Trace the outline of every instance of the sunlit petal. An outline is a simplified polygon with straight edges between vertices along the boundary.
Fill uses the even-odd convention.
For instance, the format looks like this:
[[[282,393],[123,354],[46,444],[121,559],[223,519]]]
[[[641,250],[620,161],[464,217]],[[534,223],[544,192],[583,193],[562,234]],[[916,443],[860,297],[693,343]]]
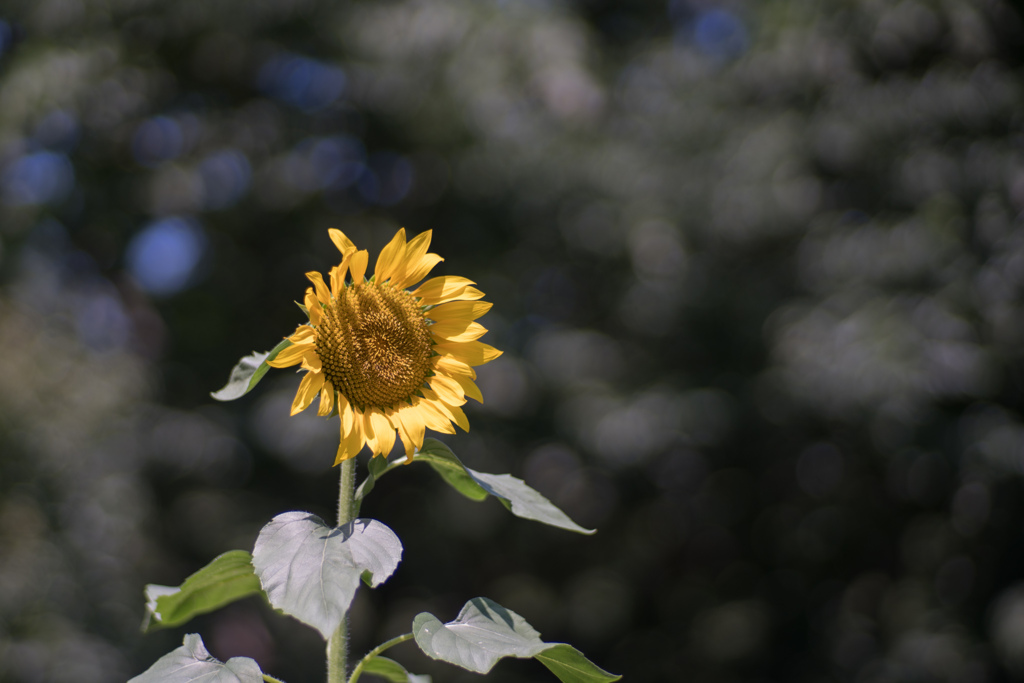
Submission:
[[[471,379],[476,379],[477,375],[476,371],[470,366],[450,356],[436,356],[432,358],[432,365],[436,372],[447,374],[451,376],[460,375],[469,377]]]
[[[354,250],[355,250],[355,245],[343,232],[337,229],[332,228],[328,231],[332,241],[342,254],[345,255]]]
[[[322,307],[312,288],[307,288],[304,300],[304,304],[306,307],[310,321],[313,325],[317,325],[320,323],[322,316]]]
[[[359,284],[363,283],[369,257],[367,250],[359,250],[352,254],[349,264],[352,280],[354,284]]]
[[[291,415],[294,415],[304,410],[309,406],[319,393],[324,383],[324,375],[320,373],[316,373],[310,372],[303,376],[291,408]]]
[[[488,332],[481,324],[474,322],[465,323],[464,321],[445,321],[447,322],[434,324],[430,329],[432,334],[437,342],[469,342],[478,339]]]
[[[317,414],[320,416],[328,416],[332,412],[334,403],[333,399],[335,392],[333,387],[330,381],[325,381],[323,387],[321,388],[319,405]]]
[[[477,366],[485,364],[499,357],[503,352],[487,344],[477,341],[469,342],[448,342],[435,344],[433,350],[442,355],[447,355],[471,366]]]
[[[437,306],[429,312],[429,317],[436,321],[459,320],[472,321],[477,319],[484,315],[492,308],[493,304],[489,302],[477,301],[451,301]]]
[[[382,250],[377,260],[374,270],[375,279],[377,283],[382,283],[391,277],[397,267],[403,263],[406,249],[405,229],[401,228],[392,239]]]

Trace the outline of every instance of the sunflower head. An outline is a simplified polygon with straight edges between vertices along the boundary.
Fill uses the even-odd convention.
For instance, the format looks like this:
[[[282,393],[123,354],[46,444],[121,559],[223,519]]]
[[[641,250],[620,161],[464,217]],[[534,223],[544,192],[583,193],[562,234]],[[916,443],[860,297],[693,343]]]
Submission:
[[[358,249],[341,231],[332,229],[329,233],[343,260],[329,272],[329,287],[319,272],[306,273],[313,286],[306,290],[304,305],[310,319],[287,338],[292,343],[268,364],[280,368],[298,365],[306,371],[292,405],[292,415],[307,409],[319,395],[319,415],[339,415],[341,438],[335,464],[355,456],[366,444],[375,456],[390,453],[397,435],[402,440],[408,459],[422,445],[426,428],[453,434],[455,423],[468,432],[469,424],[461,408],[469,396],[482,402],[473,368],[497,358],[501,352],[478,340],[487,330],[475,321],[492,307],[469,279],[451,276],[434,277],[410,292],[442,258],[427,252],[432,234],[428,230],[407,243],[404,228],[380,251],[373,276],[367,280],[368,251]]]

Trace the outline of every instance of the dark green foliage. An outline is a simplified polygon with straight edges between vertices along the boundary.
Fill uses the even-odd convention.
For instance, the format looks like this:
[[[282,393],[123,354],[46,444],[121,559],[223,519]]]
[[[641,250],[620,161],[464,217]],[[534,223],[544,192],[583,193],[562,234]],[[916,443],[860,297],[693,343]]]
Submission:
[[[196,0],[81,2],[6,2],[0,38],[0,391],[0,680],[126,681],[179,643],[179,632],[137,634],[144,583],[176,585],[226,549],[251,547],[263,522],[289,508],[332,517],[338,421],[287,413],[298,377],[276,370],[250,395],[226,405],[208,399],[240,355],[272,346],[297,327],[306,271],[326,271],[339,258],[325,231],[335,226],[375,254],[401,224],[412,234],[433,228],[439,273],[471,276],[496,305],[484,321],[503,357],[479,370],[485,405],[467,408],[473,431],[445,438],[469,468],[518,476],[596,535],[588,538],[513,520],[494,504],[466,501],[425,467],[399,468],[380,481],[360,513],[394,527],[407,549],[395,577],[354,606],[355,654],[396,633],[419,611],[455,614],[466,595],[487,595],[627,680],[749,681],[1006,680],[1023,675],[1021,518],[1024,163],[1020,156],[1022,30],[1018,6],[998,0],[687,2],[554,4],[466,0],[378,2]],[[322,678],[322,640],[289,633],[288,623],[254,601],[202,617],[211,649],[221,661],[243,654],[291,683]],[[493,681],[534,680],[535,661],[496,666]],[[183,254],[147,259],[143,234],[169,239]],[[445,681],[452,670],[425,658],[402,664]]]

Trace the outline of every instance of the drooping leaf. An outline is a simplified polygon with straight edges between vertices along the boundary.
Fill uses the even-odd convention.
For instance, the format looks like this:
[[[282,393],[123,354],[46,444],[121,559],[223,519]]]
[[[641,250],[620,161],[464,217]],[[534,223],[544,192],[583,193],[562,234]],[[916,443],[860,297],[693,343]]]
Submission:
[[[254,660],[244,657],[234,657],[224,663],[210,655],[198,634],[188,634],[184,636],[183,645],[160,658],[146,671],[131,679],[129,683],[263,683],[263,675],[258,665]]]
[[[413,632],[415,640],[423,652],[429,656],[480,674],[488,673],[499,660],[505,657],[535,658],[542,662],[564,683],[599,683],[618,680],[621,676],[611,674],[598,667],[569,645],[558,643],[544,643],[537,632],[519,615],[486,598],[481,597],[468,601],[454,621],[444,624],[430,613],[421,613],[413,620]]]
[[[234,601],[262,592],[259,580],[255,575],[250,553],[242,550],[233,550],[218,556],[207,565],[190,576],[178,587],[172,587],[149,584],[145,589],[147,614],[143,626],[144,632],[181,625],[196,616],[219,608]]]
[[[561,510],[522,480],[507,474],[498,475],[475,471],[465,466],[446,445],[435,439],[427,438],[421,450],[414,455],[414,460],[427,462],[453,487],[468,498],[479,501],[490,495],[499,499],[514,515],[578,533],[591,534],[596,530],[585,528],[575,523]]]
[[[343,619],[359,585],[361,574],[369,572],[371,586],[375,587],[384,581],[394,572],[401,558],[402,546],[395,533],[380,521],[359,518],[341,527],[329,527],[317,516],[303,512],[288,512],[277,516],[261,530],[253,550],[253,566],[271,605],[315,628],[328,640]]]
[[[269,370],[268,361],[273,359],[284,349],[293,344],[285,338],[270,351],[263,353],[255,352],[240,359],[231,371],[227,384],[219,390],[211,393],[212,398],[222,401],[228,401],[237,399],[251,391]]]
[[[368,659],[363,669],[364,673],[371,674],[381,677],[393,683],[431,683],[431,677],[426,675],[417,675],[409,673],[404,666],[397,662],[385,657],[378,656]]]
[[[564,683],[599,683],[618,680],[622,676],[612,674],[602,669],[589,660],[578,650],[567,644],[555,644],[554,646],[537,654],[533,657],[542,663]]]
[[[468,470],[453,452],[444,443],[432,438],[426,438],[422,447],[414,456],[414,461],[420,461],[428,463],[447,483],[468,498],[475,501],[482,501],[488,497],[488,492],[475,482]]]
[[[522,480],[507,474],[498,475],[479,472],[466,468],[468,472],[475,482],[490,494],[496,497],[515,515],[521,518],[537,521],[552,526],[583,534],[594,534],[596,529],[587,529],[575,523],[560,509]]]

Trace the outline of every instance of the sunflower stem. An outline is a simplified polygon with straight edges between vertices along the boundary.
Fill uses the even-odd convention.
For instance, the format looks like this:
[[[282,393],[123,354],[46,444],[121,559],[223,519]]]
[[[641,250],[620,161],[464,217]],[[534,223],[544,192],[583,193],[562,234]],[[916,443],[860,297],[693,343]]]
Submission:
[[[346,615],[328,642],[327,651],[328,683],[346,683],[347,679],[346,663],[348,640],[348,619]],[[354,516],[355,458],[351,458],[342,462],[340,466],[340,477],[338,507],[338,526],[340,527],[351,522]]]

